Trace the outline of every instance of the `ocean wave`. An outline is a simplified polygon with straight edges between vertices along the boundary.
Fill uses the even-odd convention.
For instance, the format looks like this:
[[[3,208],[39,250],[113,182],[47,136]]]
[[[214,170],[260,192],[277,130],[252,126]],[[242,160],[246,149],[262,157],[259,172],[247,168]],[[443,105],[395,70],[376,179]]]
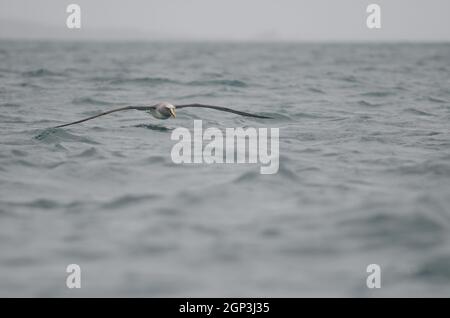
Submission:
[[[358,103],[358,105],[368,107],[377,107],[382,105],[383,104],[377,103],[372,103],[365,100],[359,100]]]
[[[20,150],[18,149],[12,149],[11,152],[12,155],[19,157],[25,157],[29,155],[29,152]]]
[[[448,103],[448,101],[441,98],[434,97],[430,96],[428,96],[427,99],[432,102],[435,103]]]
[[[3,123],[26,123],[26,122],[22,116],[15,116],[4,114],[0,114],[0,121]]]
[[[248,87],[248,84],[242,81],[238,80],[231,80],[222,79],[218,80],[200,80],[192,81],[187,83],[188,85],[197,86],[222,86],[239,87],[241,88]]]
[[[109,80],[108,82],[113,85],[134,84],[158,85],[161,84],[180,84],[181,82],[167,78],[163,77],[138,77],[134,78],[121,78]]]
[[[36,84],[36,83],[25,82],[21,82],[13,85],[16,86],[26,88],[30,88],[39,90],[44,89],[44,86]]]
[[[372,247],[385,247],[387,243],[391,246],[396,245],[404,245],[413,248],[424,248],[436,245],[442,242],[442,238],[444,237],[447,230],[446,226],[439,220],[432,215],[417,212],[405,215],[401,215],[380,211],[373,211],[374,209],[382,210],[384,206],[360,206],[361,211],[372,211],[369,215],[358,216],[353,219],[347,219],[340,225],[347,235],[359,237],[363,237],[367,243]]]
[[[315,92],[313,93],[325,94],[326,92],[324,90],[312,87],[311,87],[307,89],[309,90],[307,91]]]
[[[385,91],[369,91],[371,92],[361,93],[360,96],[375,97],[386,97],[394,95],[394,93],[393,92]]]
[[[56,76],[64,76],[64,74],[55,72],[44,68],[41,68],[33,70],[24,72],[21,74],[25,77],[37,77]]]
[[[437,176],[438,177],[450,177],[450,163],[446,162],[425,161],[427,162],[419,163],[419,164],[403,166],[396,169],[390,168],[389,171],[397,171],[402,174],[409,175],[424,175],[428,174]]]
[[[152,201],[160,198],[162,196],[155,194],[151,194],[135,195],[127,194],[129,195],[124,195],[118,198],[113,199],[110,201],[103,203],[102,206],[103,209],[111,209],[124,208],[122,207],[133,205],[147,201]]]
[[[243,88],[249,86],[246,82],[239,80],[220,79],[202,80],[195,80],[186,82],[165,77],[147,77],[143,77],[123,78],[95,77],[90,79],[96,81],[106,82],[112,85],[140,84],[151,85],[173,84],[177,85],[200,86],[222,86],[239,87]]]
[[[434,114],[421,110],[414,108],[408,108],[404,110],[404,112],[416,115],[423,116],[435,116]]]
[[[439,281],[444,284],[447,284],[450,279],[450,256],[446,255],[438,255],[429,257],[426,261],[421,264],[416,267],[418,267],[414,273],[415,277],[421,278],[429,280],[430,279]]]
[[[91,97],[86,96],[84,97],[79,97],[75,98],[72,100],[72,104],[79,105],[115,105],[115,103],[102,100]]]
[[[252,164],[252,167],[249,167],[250,171],[246,171],[242,173],[231,182],[236,184],[252,182],[257,182],[263,180],[263,178],[272,178],[276,177],[284,182],[289,181],[287,180],[294,181],[298,181],[299,177],[293,170],[289,169],[285,163],[286,162],[282,159],[286,158],[282,156],[279,159],[279,164],[278,173],[271,175],[264,175],[260,173],[260,169],[261,165],[260,163],[256,164]]]
[[[359,81],[356,76],[352,75],[348,75],[346,76],[342,76],[338,78],[338,80],[351,83],[358,83]]]
[[[298,113],[293,114],[289,117],[300,118],[310,118],[312,119],[323,118],[323,116],[319,114],[315,113],[298,112]],[[266,115],[269,116],[271,115]],[[278,116],[279,118],[279,115]]]
[[[216,92],[212,91],[211,92],[203,93],[196,93],[192,94],[184,95],[179,96],[180,101],[181,100],[185,99],[202,98],[206,97],[210,98],[214,98],[218,96],[218,95]]]
[[[162,125],[154,124],[140,124],[132,126],[138,128],[143,128],[156,131],[165,132],[171,131],[174,129]]]
[[[43,142],[52,144],[56,143],[65,142],[80,142],[82,143],[98,145],[99,143],[89,138],[80,136],[67,132],[67,130],[55,128],[48,128],[33,137],[36,140]]]
[[[167,156],[161,156],[153,155],[155,156],[150,156],[145,159],[144,162],[145,163],[155,164],[160,163],[169,163],[170,161]]]
[[[100,152],[97,148],[93,147],[91,147],[79,153],[72,156],[74,158],[104,158],[106,157],[102,154]]]
[[[254,171],[247,171],[238,176],[238,177],[232,182],[237,184],[241,183],[252,182],[260,178],[260,174],[258,170],[257,172],[256,170]]]
[[[20,202],[3,202],[7,205],[11,207],[22,207],[31,208],[42,209],[47,210],[60,208],[64,206],[64,204],[62,204],[55,200],[44,198],[40,198],[35,200]]]
[[[1,102],[0,107],[7,107],[16,108],[21,107],[21,104],[17,103],[11,103],[5,102],[7,103],[2,103]]]
[[[36,162],[32,160],[28,160],[21,158],[20,159],[16,158],[16,159],[3,162],[2,164],[6,166],[7,165],[12,165],[24,167],[37,167],[39,166]]]

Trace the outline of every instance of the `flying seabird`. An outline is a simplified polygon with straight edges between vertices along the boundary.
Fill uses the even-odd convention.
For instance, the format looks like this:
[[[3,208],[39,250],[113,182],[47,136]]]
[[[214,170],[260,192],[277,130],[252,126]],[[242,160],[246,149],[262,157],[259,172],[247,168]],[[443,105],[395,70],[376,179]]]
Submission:
[[[167,102],[163,102],[150,106],[129,106],[118,108],[95,115],[90,117],[69,123],[56,126],[53,128],[59,128],[83,122],[102,116],[115,112],[127,110],[136,110],[145,111],[149,113],[154,117],[158,119],[167,119],[171,117],[176,117],[175,109],[188,108],[186,107],[206,108],[233,113],[243,116],[250,117],[266,119],[270,119],[271,117],[262,116],[236,110],[225,107],[209,105],[197,104],[173,105]]]

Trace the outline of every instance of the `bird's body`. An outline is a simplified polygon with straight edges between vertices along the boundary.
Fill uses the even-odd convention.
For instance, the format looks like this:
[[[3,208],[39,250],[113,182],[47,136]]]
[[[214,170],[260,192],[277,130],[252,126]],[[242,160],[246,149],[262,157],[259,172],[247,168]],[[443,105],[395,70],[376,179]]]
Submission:
[[[175,112],[175,106],[167,102],[161,102],[163,103],[156,104],[154,108],[149,108],[148,113],[150,113],[154,118],[161,119],[167,119],[171,117],[176,117]]]
[[[235,110],[229,108],[218,106],[198,104],[188,104],[175,106],[167,102],[163,102],[150,106],[129,106],[118,108],[95,115],[90,117],[66,124],[59,125],[53,128],[59,128],[71,125],[76,124],[96,118],[102,116],[115,112],[127,110],[138,110],[145,111],[152,115],[154,118],[161,119],[168,119],[171,117],[176,117],[175,109],[180,108],[194,107],[199,108],[207,108],[222,111],[228,112],[248,117],[261,118],[268,119],[271,117],[262,116],[244,112]]]
[[[171,118],[169,117],[171,116],[167,117],[159,112],[155,109],[149,109],[147,112],[153,116],[154,118],[161,119],[166,119]]]

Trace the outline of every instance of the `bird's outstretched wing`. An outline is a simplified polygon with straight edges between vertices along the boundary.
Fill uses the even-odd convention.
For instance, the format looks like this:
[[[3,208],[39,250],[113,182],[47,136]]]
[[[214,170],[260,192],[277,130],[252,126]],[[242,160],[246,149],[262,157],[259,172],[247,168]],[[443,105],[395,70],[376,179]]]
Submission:
[[[154,108],[154,106],[125,106],[127,107],[123,107],[104,112],[90,117],[86,118],[73,122],[56,126],[52,128],[59,128],[83,122],[102,116],[115,112],[127,110],[148,110]]]
[[[206,108],[233,113],[236,114],[243,116],[250,117],[267,119],[271,119],[271,117],[263,116],[249,113],[235,110],[225,107],[209,105],[197,104],[187,104],[183,105],[175,105],[177,109],[191,107]]]

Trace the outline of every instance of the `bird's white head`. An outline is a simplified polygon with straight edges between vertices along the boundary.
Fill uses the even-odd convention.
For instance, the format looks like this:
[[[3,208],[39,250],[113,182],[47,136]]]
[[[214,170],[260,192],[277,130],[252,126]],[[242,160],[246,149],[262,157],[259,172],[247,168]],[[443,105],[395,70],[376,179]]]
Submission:
[[[162,102],[158,104],[157,104],[155,108],[158,113],[164,118],[166,119],[172,116],[172,117],[176,118],[176,114],[175,110],[177,108],[173,105],[167,102]]]

